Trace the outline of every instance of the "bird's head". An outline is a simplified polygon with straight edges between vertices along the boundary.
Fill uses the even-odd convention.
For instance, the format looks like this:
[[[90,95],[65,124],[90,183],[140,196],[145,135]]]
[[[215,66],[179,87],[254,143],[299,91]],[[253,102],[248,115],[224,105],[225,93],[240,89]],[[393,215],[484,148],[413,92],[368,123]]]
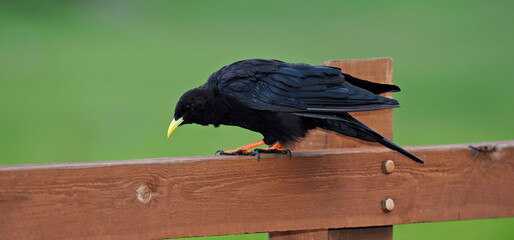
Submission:
[[[169,139],[169,137],[178,126],[185,124],[196,123],[196,124],[207,125],[206,119],[203,117],[208,109],[209,101],[204,89],[200,88],[191,89],[182,95],[175,108],[174,118],[169,126],[167,135]]]

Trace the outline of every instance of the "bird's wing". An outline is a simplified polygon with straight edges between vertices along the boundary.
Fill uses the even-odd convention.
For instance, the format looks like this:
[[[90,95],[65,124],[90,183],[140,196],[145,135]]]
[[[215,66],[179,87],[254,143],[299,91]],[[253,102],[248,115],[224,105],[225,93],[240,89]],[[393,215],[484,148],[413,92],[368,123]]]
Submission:
[[[393,85],[375,84],[342,74],[339,68],[323,66],[313,66],[305,64],[290,64],[275,60],[254,59],[237,62],[221,69],[210,77],[207,84],[215,84],[222,95],[226,97],[231,97],[254,109],[290,112],[345,112],[375,110],[397,107],[399,103],[395,100],[379,96],[372,92],[379,92],[396,91],[400,89]],[[355,86],[344,80],[351,77],[354,83],[363,87],[370,86],[374,88],[370,91]]]

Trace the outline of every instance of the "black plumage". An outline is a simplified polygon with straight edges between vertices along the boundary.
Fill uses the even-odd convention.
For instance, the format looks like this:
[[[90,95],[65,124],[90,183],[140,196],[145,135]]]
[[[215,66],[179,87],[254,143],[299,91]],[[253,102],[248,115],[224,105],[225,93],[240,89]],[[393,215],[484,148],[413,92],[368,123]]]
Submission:
[[[356,78],[342,72],[339,68],[324,66],[313,66],[301,63],[297,64],[286,63],[279,60],[251,59],[237,62],[224,67],[212,74],[204,85],[190,90],[181,97],[176,107],[174,119],[168,132],[168,137],[178,125],[192,123],[204,125],[212,124],[216,126],[221,124],[239,126],[263,134],[264,142],[269,145],[280,143],[286,145],[305,136],[307,131],[318,127],[363,140],[380,143],[389,148],[397,151],[422,164],[422,160],[400,147],[371,129],[351,116],[348,112],[378,110],[398,107],[399,103],[395,100],[377,95],[383,93],[401,91],[396,85],[374,83]]]

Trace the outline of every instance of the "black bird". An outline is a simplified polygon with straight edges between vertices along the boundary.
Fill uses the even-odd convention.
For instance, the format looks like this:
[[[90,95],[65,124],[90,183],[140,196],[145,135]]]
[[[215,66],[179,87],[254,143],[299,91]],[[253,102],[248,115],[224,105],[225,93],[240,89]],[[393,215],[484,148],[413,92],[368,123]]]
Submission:
[[[258,59],[250,59],[236,62],[220,69],[212,74],[204,85],[187,91],[180,99],[176,106],[173,120],[168,128],[168,138],[179,125],[194,123],[204,125],[212,124],[216,127],[221,124],[238,126],[261,133],[264,139],[255,143],[244,146],[232,151],[221,151],[228,154],[243,153],[251,153],[249,149],[265,144],[273,146],[268,151],[284,150],[282,146],[304,137],[309,130],[317,127],[366,141],[377,142],[422,164],[422,160],[379,134],[351,116],[348,112],[376,110],[400,107],[396,100],[377,95],[383,93],[400,91],[399,86],[375,83],[359,79],[344,73],[338,68],[326,66],[312,66],[304,63],[294,64],[276,60]]]

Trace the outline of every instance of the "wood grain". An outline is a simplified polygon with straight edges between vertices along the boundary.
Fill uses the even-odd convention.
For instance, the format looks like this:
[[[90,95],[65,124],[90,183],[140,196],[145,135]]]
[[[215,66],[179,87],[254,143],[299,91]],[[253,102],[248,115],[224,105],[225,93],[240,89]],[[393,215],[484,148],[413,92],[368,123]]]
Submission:
[[[0,236],[4,239],[152,239],[250,233],[393,225],[398,224],[514,216],[514,141],[477,144],[472,148],[467,144],[443,146],[409,147],[410,151],[426,160],[426,165],[418,164],[399,154],[384,148],[362,148],[339,150],[324,150],[292,153],[294,157],[266,155],[259,161],[254,157],[214,156],[153,159],[108,162],[5,166],[0,167]],[[395,200],[395,210],[388,213],[382,212],[381,201],[388,197]],[[382,163],[388,159],[393,159],[397,165],[393,174],[382,173]]]

